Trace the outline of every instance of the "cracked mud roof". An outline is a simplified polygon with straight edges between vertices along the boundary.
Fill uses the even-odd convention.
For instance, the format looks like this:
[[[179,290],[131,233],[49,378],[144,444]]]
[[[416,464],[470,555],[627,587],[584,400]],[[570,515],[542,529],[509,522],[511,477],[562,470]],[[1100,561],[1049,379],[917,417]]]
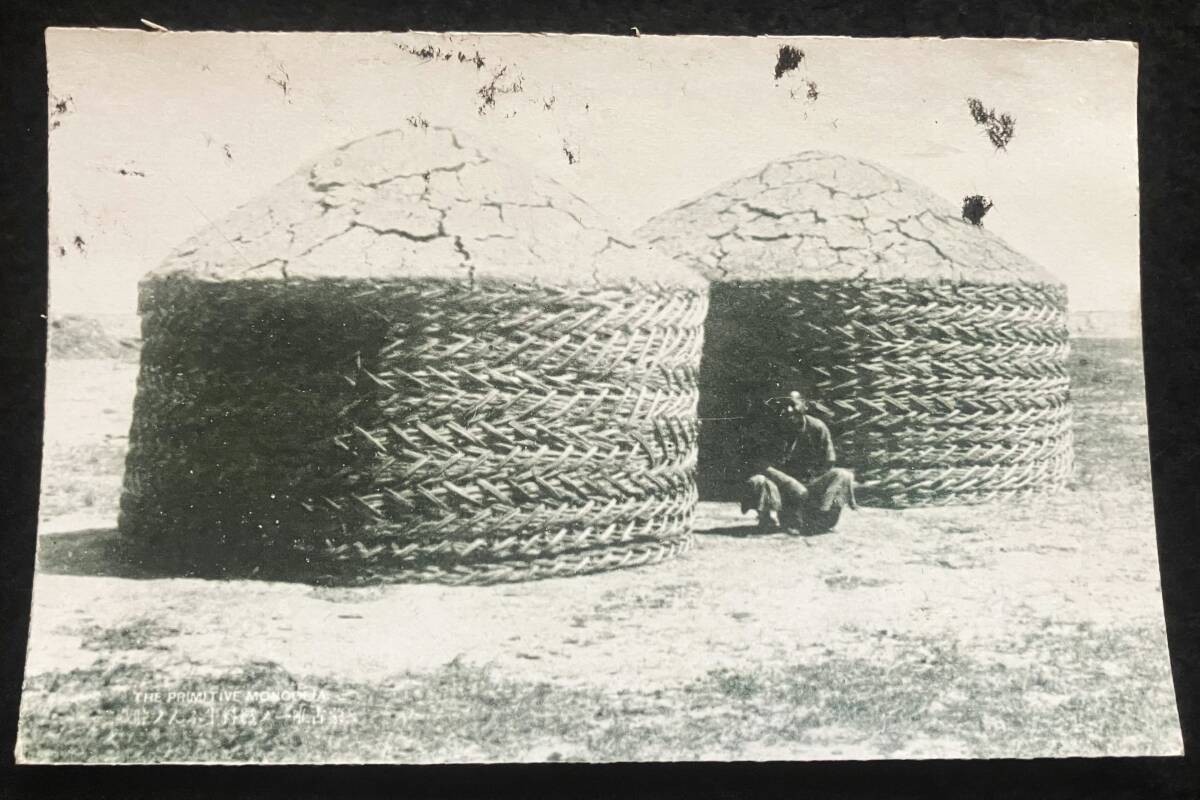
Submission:
[[[544,285],[622,285],[633,282],[702,288],[706,282],[692,269],[611,233],[596,211],[559,184],[514,161],[476,149],[445,128],[389,131],[347,144],[318,158],[266,193],[183,243],[149,278],[180,275],[203,280],[387,280],[432,278],[475,282],[540,283]]]
[[[770,164],[757,173],[730,182],[689,203],[655,217],[637,232],[642,240],[660,252],[693,266],[713,281],[892,279],[999,283],[1016,282],[1062,285],[1055,277],[985,229],[963,221],[958,210],[926,188],[872,163],[810,150]]]

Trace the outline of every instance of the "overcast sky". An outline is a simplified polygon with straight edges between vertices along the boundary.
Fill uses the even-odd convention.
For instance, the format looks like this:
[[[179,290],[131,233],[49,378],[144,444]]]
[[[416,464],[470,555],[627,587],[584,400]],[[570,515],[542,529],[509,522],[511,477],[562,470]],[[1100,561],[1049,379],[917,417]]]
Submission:
[[[984,224],[1067,282],[1073,310],[1136,310],[1138,286],[1138,218],[1136,128],[1136,49],[1131,43],[897,39],[509,35],[161,33],[56,29],[47,32],[50,93],[50,224],[51,312],[133,313],[137,280],[188,235],[283,180],[306,160],[347,141],[421,120],[470,132],[479,140],[515,152],[608,214],[617,230],[631,231],[651,216],[781,156],[809,148],[870,159],[920,181],[958,205],[966,194],[985,194],[995,203]],[[1007,151],[996,151],[966,110],[970,95],[1017,118],[1016,134]],[[801,67],[775,80],[776,53],[783,43],[805,52]],[[428,45],[452,54],[451,60],[425,60],[410,52]],[[481,90],[495,78],[494,106],[482,106]],[[457,57],[482,57],[483,67]]]

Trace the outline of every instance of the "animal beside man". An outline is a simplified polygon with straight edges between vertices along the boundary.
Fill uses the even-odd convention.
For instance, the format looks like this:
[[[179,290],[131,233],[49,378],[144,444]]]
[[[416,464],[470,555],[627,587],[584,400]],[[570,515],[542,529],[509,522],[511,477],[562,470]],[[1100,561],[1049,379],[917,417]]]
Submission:
[[[825,423],[807,413],[807,400],[800,391],[792,391],[788,396],[769,399],[760,404],[750,419],[742,450],[750,472],[745,484],[742,511],[757,510],[759,529],[765,533],[781,527],[785,532],[795,535],[825,532],[834,529],[845,506],[855,508],[853,471],[836,466],[836,452],[831,434]]]

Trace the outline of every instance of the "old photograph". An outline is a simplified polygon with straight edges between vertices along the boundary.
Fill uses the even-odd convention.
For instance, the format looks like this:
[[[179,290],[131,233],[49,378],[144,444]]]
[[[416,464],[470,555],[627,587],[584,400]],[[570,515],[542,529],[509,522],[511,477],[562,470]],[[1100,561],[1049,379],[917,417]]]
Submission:
[[[1156,550],[1141,346],[1136,46],[1129,42],[442,33],[223,33],[48,29],[49,336],[37,563],[16,758],[27,763],[364,763],[758,761],[1181,755]]]

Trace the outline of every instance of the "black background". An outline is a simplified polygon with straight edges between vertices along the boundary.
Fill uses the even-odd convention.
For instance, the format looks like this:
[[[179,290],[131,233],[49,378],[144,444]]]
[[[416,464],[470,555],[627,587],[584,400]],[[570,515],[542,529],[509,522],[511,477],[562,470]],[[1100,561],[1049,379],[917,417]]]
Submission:
[[[467,2],[219,3],[215,2],[0,2],[0,372],[0,655],[0,796],[224,796],[289,797],[338,795],[672,797],[824,796],[841,797],[1200,797],[1200,592],[1200,488],[1196,484],[1200,418],[1192,409],[1200,388],[1200,206],[1197,202],[1200,2],[1111,2],[1045,1],[793,2],[758,5],[716,3]],[[1163,595],[1186,758],[1005,761],[637,765],[560,765],[461,767],[95,767],[13,767],[12,759],[26,641],[37,513],[44,376],[47,252],[45,27],[53,26],[139,27],[143,17],[174,30],[547,31],[629,35],[631,26],[652,34],[1010,37],[1135,40],[1140,46],[1139,105],[1143,318],[1152,461]]]

